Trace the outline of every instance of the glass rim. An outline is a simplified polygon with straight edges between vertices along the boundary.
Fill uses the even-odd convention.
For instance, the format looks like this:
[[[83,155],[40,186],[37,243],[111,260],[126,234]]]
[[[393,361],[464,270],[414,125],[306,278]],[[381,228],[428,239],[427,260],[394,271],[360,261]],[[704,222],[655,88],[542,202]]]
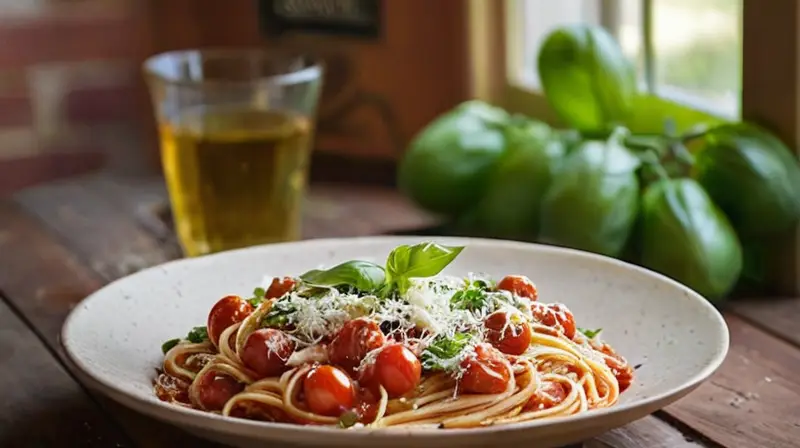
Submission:
[[[321,78],[324,66],[322,59],[306,53],[277,50],[269,50],[257,47],[201,47],[194,48],[171,50],[154,54],[146,58],[141,64],[142,70],[146,76],[156,79],[170,85],[179,85],[197,87],[215,87],[238,86],[265,82],[279,86],[287,86],[308,83]],[[206,57],[219,58],[241,57],[247,59],[254,57],[264,60],[282,60],[294,58],[303,58],[308,60],[308,65],[300,69],[277,74],[259,76],[243,80],[197,80],[177,79],[168,77],[159,72],[154,65],[158,62],[173,59],[188,59],[193,56],[197,57],[202,56]]]

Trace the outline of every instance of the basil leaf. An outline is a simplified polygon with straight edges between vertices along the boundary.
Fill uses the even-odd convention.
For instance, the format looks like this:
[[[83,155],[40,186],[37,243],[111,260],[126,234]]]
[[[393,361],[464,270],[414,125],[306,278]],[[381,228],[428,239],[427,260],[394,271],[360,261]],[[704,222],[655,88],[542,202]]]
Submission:
[[[390,254],[387,260],[387,269],[391,279],[423,277],[430,277],[438,274],[457,257],[465,247],[445,246],[430,242],[424,242],[411,246],[405,245],[395,248]]]
[[[175,338],[167,341],[163,343],[161,348],[163,353],[164,354],[165,354],[174,347],[180,342],[180,338]]]
[[[207,327],[203,326],[195,327],[187,334],[186,339],[193,343],[200,343],[204,341],[209,339],[207,329]]]
[[[255,288],[253,293],[255,298],[264,298],[266,294],[266,290],[262,287],[259,287]]]
[[[411,246],[405,245],[401,245],[392,250],[387,258],[386,269],[391,278],[393,279],[399,276],[408,269],[410,262]]]
[[[345,285],[354,287],[361,291],[370,292],[375,290],[382,286],[386,279],[386,274],[384,268],[374,263],[356,260],[343,263],[327,270],[311,270],[300,276],[300,279],[307,284],[315,286],[326,286],[333,287]]]
[[[593,339],[597,336],[602,332],[602,328],[600,328],[593,330],[581,328],[578,328],[579,331],[584,334],[587,338],[592,339]]]

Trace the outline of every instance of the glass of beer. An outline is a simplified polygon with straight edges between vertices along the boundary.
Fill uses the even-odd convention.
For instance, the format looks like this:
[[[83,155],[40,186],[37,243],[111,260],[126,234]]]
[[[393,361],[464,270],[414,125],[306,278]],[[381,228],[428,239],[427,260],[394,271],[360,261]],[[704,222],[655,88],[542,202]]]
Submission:
[[[160,139],[162,163],[170,198],[174,225],[185,255],[194,256],[253,245],[295,240],[300,237],[302,203],[305,192],[314,125],[313,120],[322,86],[322,66],[305,56],[278,54],[258,49],[177,50],[156,55],[145,61],[144,70],[155,110]]]

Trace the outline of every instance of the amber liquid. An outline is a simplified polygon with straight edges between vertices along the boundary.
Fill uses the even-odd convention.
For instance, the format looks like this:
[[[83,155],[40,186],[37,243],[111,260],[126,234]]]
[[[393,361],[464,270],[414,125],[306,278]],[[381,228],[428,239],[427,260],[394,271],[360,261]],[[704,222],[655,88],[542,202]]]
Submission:
[[[301,205],[305,189],[312,128],[310,120],[295,114],[240,108],[206,108],[197,112],[187,112],[170,123],[161,125],[160,132],[163,164],[177,233],[186,255],[193,256],[259,244],[296,240],[300,237]]]

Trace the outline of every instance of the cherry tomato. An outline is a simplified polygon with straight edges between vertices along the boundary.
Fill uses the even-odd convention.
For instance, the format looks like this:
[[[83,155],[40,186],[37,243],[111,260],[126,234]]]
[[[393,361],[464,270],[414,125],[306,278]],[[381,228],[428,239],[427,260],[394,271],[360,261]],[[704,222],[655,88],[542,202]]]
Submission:
[[[403,395],[413,390],[419,383],[421,376],[421,363],[411,350],[399,344],[394,344],[381,349],[376,358],[374,364],[366,368],[361,381],[377,390],[377,385],[382,385],[386,390],[389,396],[393,398]]]
[[[475,349],[475,354],[462,362],[461,367],[465,369],[459,383],[460,387],[464,392],[480,394],[495,394],[505,391],[510,380],[510,371],[507,365],[503,360],[502,354],[488,344],[479,344]]]
[[[620,392],[622,392],[629,388],[633,380],[634,370],[632,366],[620,355],[614,351],[612,347],[605,343],[600,344],[592,343],[593,347],[607,355],[605,358],[605,363],[612,371],[619,384]]]
[[[335,367],[328,365],[322,365],[312,369],[304,379],[303,388],[306,403],[311,411],[317,414],[337,417],[353,407],[355,396],[355,390],[353,382],[345,372]]]
[[[249,335],[246,340],[242,349],[240,356],[244,364],[262,377],[266,377],[277,376],[284,371],[286,362],[294,351],[295,344],[283,331],[266,328],[257,330]]]
[[[360,318],[346,322],[336,335],[329,345],[329,359],[331,363],[342,367],[346,369],[352,370],[359,366],[361,362],[367,353],[383,346],[386,342],[385,336],[382,333],[378,324],[367,319]]]
[[[209,411],[221,410],[229,399],[243,390],[244,386],[229,375],[211,371],[204,374],[201,377],[194,380],[199,381],[196,386],[198,394],[197,395],[198,405],[202,408]]]
[[[525,276],[515,275],[510,275],[503,278],[497,285],[497,289],[508,291],[520,297],[524,297],[529,299],[532,301],[536,301],[538,296],[538,292],[533,282]]]
[[[632,384],[634,371],[633,367],[623,361],[616,358],[606,358],[606,364],[611,370],[618,382],[620,392],[624,392]]]
[[[512,315],[510,323],[508,313],[504,312],[495,312],[487,317],[484,323],[485,328],[487,329],[486,338],[493,346],[502,352],[511,355],[520,355],[526,351],[530,345],[532,336],[530,326],[522,319],[516,320]]]
[[[361,389],[358,394],[355,407],[355,411],[358,416],[358,421],[362,423],[367,424],[374,422],[377,416],[379,404],[379,400],[375,394],[366,389]]]
[[[255,309],[246,301],[238,296],[231,295],[223,298],[216,303],[212,308],[208,316],[207,329],[209,337],[214,344],[217,345],[221,334],[226,328],[245,319]]]
[[[546,326],[553,327],[560,326],[565,336],[570,339],[574,338],[576,331],[576,327],[574,317],[570,310],[565,305],[559,304],[544,304],[536,302],[531,304],[531,309],[534,320]]]
[[[167,402],[177,402],[185,404],[189,404],[190,402],[188,393],[189,383],[179,378],[169,375],[165,373],[161,373],[157,378],[154,389],[157,396],[160,400]]]
[[[561,383],[547,381],[542,383],[540,387],[529,400],[524,407],[524,410],[534,411],[548,409],[561,403],[567,397],[567,391]]]
[[[284,277],[282,278],[274,278],[272,281],[265,294],[265,298],[268,299],[278,298],[282,296],[289,291],[294,288],[296,282],[293,278],[289,277]]]

